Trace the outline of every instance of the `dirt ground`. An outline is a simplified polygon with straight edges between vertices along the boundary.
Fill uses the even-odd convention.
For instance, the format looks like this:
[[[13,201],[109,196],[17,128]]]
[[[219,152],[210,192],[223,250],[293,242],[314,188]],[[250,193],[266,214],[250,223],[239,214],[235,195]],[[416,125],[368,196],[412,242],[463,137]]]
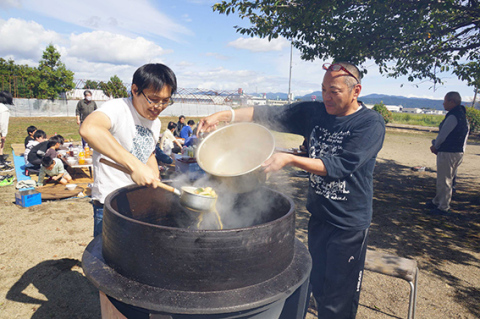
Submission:
[[[384,146],[379,155],[375,172],[374,217],[370,233],[369,248],[417,260],[420,270],[416,318],[480,318],[480,312],[480,195],[480,144],[470,143],[458,174],[457,190],[452,201],[452,216],[436,217],[426,215],[423,205],[435,194],[435,156],[429,152],[430,141],[436,134],[423,131],[389,128]],[[7,186],[0,189],[0,318],[101,318],[98,292],[83,275],[80,260],[86,246],[92,239],[93,225],[91,205],[88,198],[47,201],[38,206],[23,208],[14,204],[15,187]],[[409,284],[402,280],[366,271],[357,318],[407,318]],[[280,190],[294,199],[297,213],[297,237],[306,242],[306,227],[309,215],[305,209],[307,178],[296,177],[294,169],[287,169],[270,177],[269,186]],[[424,173],[410,169],[417,166],[427,167]],[[314,318],[312,308],[306,318]]]

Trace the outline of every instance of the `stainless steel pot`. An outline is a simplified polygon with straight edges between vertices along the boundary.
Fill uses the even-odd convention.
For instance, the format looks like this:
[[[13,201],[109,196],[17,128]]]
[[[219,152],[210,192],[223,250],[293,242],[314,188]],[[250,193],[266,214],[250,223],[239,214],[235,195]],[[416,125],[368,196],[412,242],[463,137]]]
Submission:
[[[230,191],[238,193],[243,193],[251,191],[262,185],[266,180],[266,174],[261,166],[273,153],[275,148],[275,143],[274,138],[271,132],[263,126],[253,123],[236,123],[219,129],[211,133],[202,141],[197,150],[197,163],[204,171],[212,176],[216,179]]]

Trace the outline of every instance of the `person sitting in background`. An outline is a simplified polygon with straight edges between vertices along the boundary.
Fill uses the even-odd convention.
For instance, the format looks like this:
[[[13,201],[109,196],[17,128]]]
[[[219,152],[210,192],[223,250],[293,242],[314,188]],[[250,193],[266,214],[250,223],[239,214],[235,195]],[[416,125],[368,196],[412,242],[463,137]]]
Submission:
[[[47,150],[45,154],[45,156],[50,156],[51,158],[55,158],[60,157],[60,154],[57,153],[57,151],[64,142],[64,138],[60,135],[56,135],[52,137],[51,137],[48,142]]]
[[[36,130],[34,134],[33,135],[34,140],[30,140],[25,148],[24,157],[26,167],[32,167],[35,166],[28,162],[28,155],[33,147],[45,141],[46,137],[46,133],[42,130]]]
[[[182,145],[179,140],[177,140],[173,134],[173,133],[177,126],[178,125],[173,122],[169,122],[167,128],[164,132],[160,141],[160,146],[159,146],[162,151],[169,156],[173,153],[178,153],[181,151]]]
[[[189,137],[193,134],[193,127],[195,124],[196,123],[192,120],[190,120],[186,123],[188,124],[184,127],[182,129],[180,133],[180,137],[186,140]]]
[[[162,166],[164,164],[173,164],[173,158],[171,157],[172,153],[179,153],[181,149],[182,145],[173,134],[174,131],[177,126],[174,122],[169,122],[167,128],[164,132],[160,141],[156,146],[155,151],[155,157],[157,161],[158,165]]]
[[[71,176],[65,171],[63,163],[59,158],[53,158],[49,156],[45,156],[42,160],[42,164],[39,175],[37,186],[44,186],[44,180],[46,175],[50,176],[52,180],[61,184],[65,185],[72,180]]]
[[[53,145],[55,145],[60,139],[60,144],[63,144],[63,137],[59,135],[57,135],[52,137],[47,141],[42,142],[32,148],[27,157],[29,163],[33,165],[33,167],[32,168],[36,170],[40,169],[40,167],[43,157],[46,156],[47,150]],[[56,149],[54,155],[53,152],[54,151],[50,151],[54,156],[50,156],[53,158],[57,157],[56,156]]]
[[[177,123],[177,126],[174,132],[173,133],[175,137],[180,137],[180,133],[183,128],[185,125],[185,117],[186,116],[183,115],[179,116],[179,119]]]
[[[33,135],[37,130],[38,129],[34,126],[32,125],[27,128],[27,132],[28,136],[25,138],[24,142],[24,146],[27,147],[28,143],[35,140]]]

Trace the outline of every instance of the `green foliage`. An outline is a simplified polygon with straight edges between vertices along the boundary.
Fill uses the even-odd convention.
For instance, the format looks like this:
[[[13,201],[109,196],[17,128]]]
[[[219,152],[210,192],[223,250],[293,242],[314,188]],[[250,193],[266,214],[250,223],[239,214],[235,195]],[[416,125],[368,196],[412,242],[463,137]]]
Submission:
[[[15,97],[47,99],[55,99],[62,93],[69,91],[75,87],[73,80],[74,73],[66,69],[65,65],[60,60],[60,54],[51,43],[43,53],[42,58],[39,62],[39,68],[33,68],[26,65],[16,65],[13,60],[7,60],[0,58],[0,81],[2,90],[10,90]]]
[[[237,32],[250,36],[273,39],[281,36],[292,41],[293,45],[302,52],[302,58],[306,60],[321,59],[346,60],[358,65],[372,59],[379,66],[380,72],[393,77],[408,76],[409,81],[427,78],[437,83],[442,81],[438,77],[439,71],[452,71],[471,85],[479,80],[480,58],[480,13],[478,1],[449,0],[445,1],[344,1],[340,0],[324,1],[299,0],[291,1],[264,0],[228,0],[214,5],[213,10],[223,14],[236,14],[251,23],[250,27],[236,26]]]
[[[441,122],[444,118],[444,115],[428,114],[420,114],[398,113],[392,113],[392,123],[401,124],[415,125],[424,126],[438,127]]]
[[[87,80],[84,85],[83,89],[90,89],[95,90],[100,88],[100,86],[98,82],[90,80]]]
[[[470,130],[473,132],[480,131],[480,110],[475,109],[472,107],[466,107],[466,116],[468,121],[470,125]]]
[[[373,110],[379,113],[383,117],[386,124],[392,121],[392,112],[387,109],[385,105],[384,105],[382,101],[381,103],[377,104],[374,105]]]
[[[66,69],[65,65],[60,60],[60,54],[52,44],[50,44],[43,53],[42,58],[39,63],[36,76],[32,80],[34,96],[40,99],[54,99],[58,98],[59,94],[72,90],[75,86],[73,81],[74,73],[71,71]]]
[[[107,83],[102,82],[99,84],[105,95],[110,96],[108,97],[119,98],[128,97],[128,94],[127,89],[118,76],[114,75],[110,79]]]

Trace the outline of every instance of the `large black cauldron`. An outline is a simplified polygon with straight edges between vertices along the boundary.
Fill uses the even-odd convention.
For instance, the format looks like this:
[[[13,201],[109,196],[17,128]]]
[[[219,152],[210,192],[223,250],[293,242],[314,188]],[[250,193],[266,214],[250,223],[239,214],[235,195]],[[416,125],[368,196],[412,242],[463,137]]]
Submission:
[[[164,313],[203,314],[228,313],[261,307],[284,300],[308,279],[311,263],[307,250],[294,236],[295,219],[293,202],[288,197],[266,188],[257,191],[256,195],[272,200],[269,209],[256,224],[248,227],[223,230],[200,230],[180,228],[177,221],[183,210],[176,196],[162,190],[131,185],[117,190],[108,196],[105,204],[103,234],[92,241],[84,253],[83,264],[86,275],[102,292],[124,303]],[[249,194],[243,194],[234,202],[243,208],[250,203]],[[251,209],[256,209],[254,204]]]

